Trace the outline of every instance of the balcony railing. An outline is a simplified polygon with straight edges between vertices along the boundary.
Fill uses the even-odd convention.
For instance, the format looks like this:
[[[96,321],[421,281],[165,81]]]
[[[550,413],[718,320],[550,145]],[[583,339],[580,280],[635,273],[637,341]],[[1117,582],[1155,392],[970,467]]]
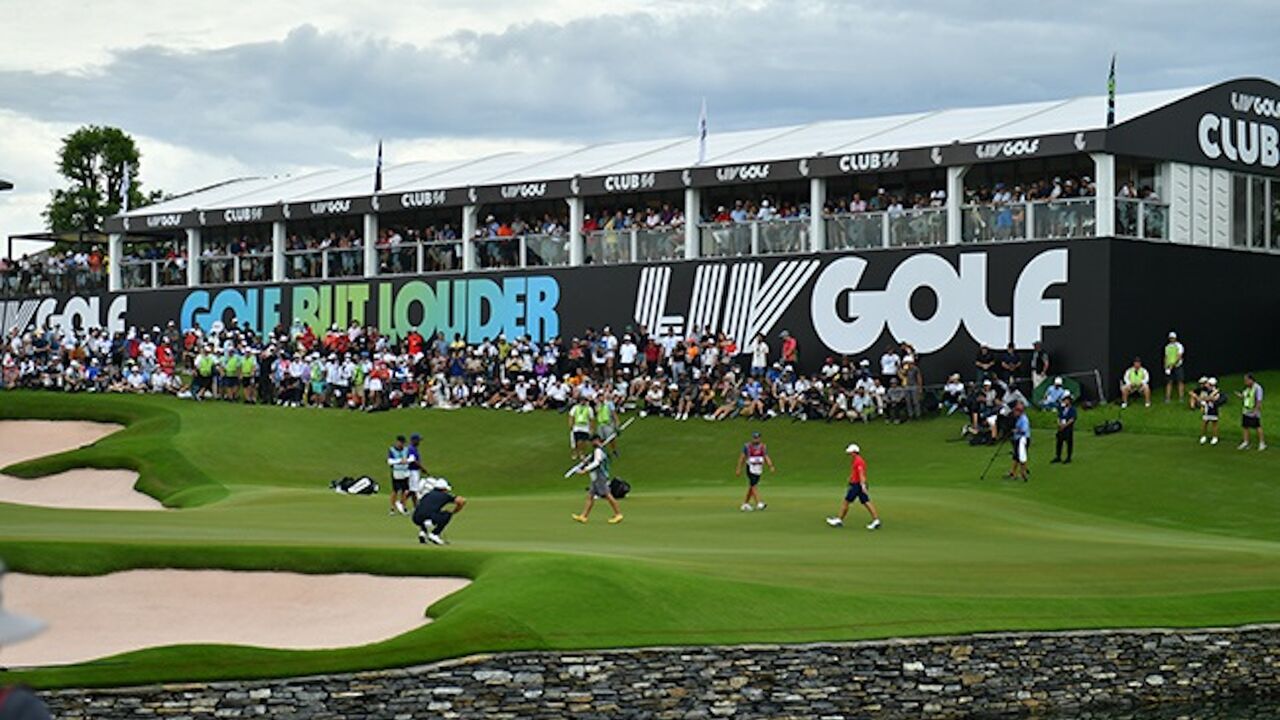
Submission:
[[[186,261],[163,259],[153,260],[125,260],[120,263],[121,283],[125,289],[152,289],[166,287],[179,287],[187,285]]]
[[[889,239],[888,246],[893,247],[908,247],[946,244],[946,209],[943,207],[908,208],[900,212],[886,212],[887,218]]]
[[[478,239],[473,243],[477,266],[483,268],[550,267],[569,265],[569,236],[560,235],[530,234],[520,236]]]
[[[939,207],[905,209],[901,211],[872,211],[834,215],[826,218],[827,248],[831,250],[840,250],[939,245],[946,244],[946,209]]]
[[[285,252],[285,277],[290,280],[305,279],[325,279],[363,276],[363,248],[356,248],[294,250]]]
[[[269,252],[257,252],[237,255],[216,255],[200,256],[198,267],[201,283],[207,285],[236,284],[248,282],[270,282],[273,278],[273,255]]]
[[[379,275],[419,274],[434,272],[457,271],[462,269],[462,240],[439,240],[382,245],[377,248]]]
[[[808,218],[789,218],[785,219],[699,224],[698,231],[700,248],[702,257],[727,257],[807,252],[810,247]]]
[[[651,262],[684,258],[684,228],[677,227],[661,228],[635,227],[619,230],[599,230],[584,234],[584,264],[616,264],[632,262]]]
[[[962,207],[962,243],[1035,239],[1069,239],[1094,237],[1096,233],[1095,212],[1096,200],[1091,197],[1058,200],[1010,203],[966,205]]]
[[[16,298],[60,294],[96,293],[107,290],[107,274],[104,269],[92,270],[85,268],[61,268],[56,270],[48,268],[32,269],[24,271],[16,268],[0,271],[0,298]]]
[[[1169,210],[1168,205],[1157,201],[1117,198],[1115,212],[1116,235],[1122,237],[1152,239],[1168,239],[1168,220]]]

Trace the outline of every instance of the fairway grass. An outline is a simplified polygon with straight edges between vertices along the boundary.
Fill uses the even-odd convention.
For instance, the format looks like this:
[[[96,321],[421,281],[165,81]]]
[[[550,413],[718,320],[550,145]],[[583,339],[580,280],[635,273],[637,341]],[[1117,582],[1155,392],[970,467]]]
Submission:
[[[1198,446],[1198,415],[1178,405],[1126,409],[1124,433],[1095,439],[1088,429],[1116,408],[1083,413],[1073,465],[1052,465],[1052,419],[1036,415],[1030,484],[999,480],[1009,464],[1003,451],[985,482],[978,478],[994,450],[954,442],[961,419],[943,418],[906,425],[640,419],[624,436],[613,472],[633,483],[622,525],[608,526],[603,508],[583,527],[568,517],[581,508],[583,478],[562,479],[568,458],[566,418],[553,413],[520,414],[480,410],[356,413],[186,402],[157,397],[79,396],[11,392],[0,394],[0,418],[88,419],[122,423],[128,428],[87,448],[22,463],[3,471],[31,478],[76,467],[129,468],[140,472],[139,488],[180,512],[157,513],[60,510],[0,504],[0,556],[15,570],[47,574],[95,574],[133,568],[204,568],[465,576],[475,582],[429,608],[434,623],[379,644],[339,650],[289,651],[223,646],[155,648],[74,666],[8,673],[5,678],[45,687],[277,676],[401,666],[482,651],[598,648],[681,644],[820,641],[1001,630],[1227,625],[1280,620],[1280,464],[1275,452],[1238,451],[1238,405],[1225,408],[1223,442],[1217,447]],[[423,433],[427,469],[448,478],[471,503],[449,529],[450,548],[420,547],[408,520],[386,515],[386,496],[342,497],[328,491],[328,480],[344,475],[385,476],[385,449],[394,434]],[[852,508],[845,529],[830,529],[822,518],[837,511],[849,467],[843,448],[859,441],[869,464],[870,490],[886,522],[882,531],[867,532],[862,508]],[[732,476],[737,454],[752,428],[761,430],[778,467],[761,485],[768,511],[739,512],[745,482]]]

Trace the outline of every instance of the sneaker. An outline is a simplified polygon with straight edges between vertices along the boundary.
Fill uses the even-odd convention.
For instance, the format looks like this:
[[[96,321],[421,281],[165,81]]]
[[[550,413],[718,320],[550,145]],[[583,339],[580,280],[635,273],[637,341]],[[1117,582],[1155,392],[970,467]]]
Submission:
[[[395,509],[402,515],[407,514],[407,510],[401,501],[396,501],[395,505]]]
[[[1239,450],[1245,450],[1249,449],[1249,443],[1246,441],[1238,445],[1237,448]]]
[[[1122,402],[1121,407],[1121,409],[1126,409],[1128,406],[1127,402]]]
[[[418,534],[418,542],[421,544],[427,544],[427,536],[425,532],[420,531]]]
[[[1060,463],[1063,461],[1059,458],[1055,457],[1055,458],[1051,459],[1050,463],[1053,464]]]
[[[834,528],[838,528],[843,526],[843,521],[839,518],[831,517],[826,518],[826,522],[829,526]]]
[[[741,511],[745,512],[749,512],[753,510],[753,507],[749,503],[745,503],[741,505]]]
[[[625,517],[621,514],[616,514],[607,521],[610,524],[617,524],[621,522]]]
[[[767,508],[767,504],[763,502],[759,502],[756,507],[757,510],[761,510],[762,511],[766,509]]]
[[[866,526],[868,530],[875,530],[881,528],[881,521],[877,518],[870,523]]]
[[[1210,445],[1217,445],[1219,442],[1219,437],[1215,437],[1210,440]]]
[[[426,539],[433,544],[438,545],[443,545],[447,544],[445,540],[440,536],[434,533],[426,534]]]
[[[572,514],[572,519],[577,522],[584,524],[588,523],[588,517],[578,514]]]
[[[1203,445],[1207,443],[1209,439],[1205,436],[1201,436],[1199,439],[1199,444]]]
[[[1146,401],[1144,406],[1147,408],[1149,408],[1151,407],[1151,403],[1148,401]]]
[[[1258,451],[1263,451],[1267,449],[1267,446],[1265,442],[1260,442],[1258,447]]]

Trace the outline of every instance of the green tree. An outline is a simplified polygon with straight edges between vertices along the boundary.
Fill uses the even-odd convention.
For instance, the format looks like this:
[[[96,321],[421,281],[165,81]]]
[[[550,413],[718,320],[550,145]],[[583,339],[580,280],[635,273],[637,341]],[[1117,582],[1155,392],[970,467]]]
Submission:
[[[119,128],[90,125],[80,128],[64,138],[58,154],[59,172],[69,181],[66,188],[53,190],[51,200],[44,212],[48,229],[53,232],[100,231],[104,219],[119,212],[122,208],[121,193],[127,170],[129,181],[129,208],[137,208],[159,200],[162,194],[157,191],[144,195],[138,177],[140,153],[133,138]]]

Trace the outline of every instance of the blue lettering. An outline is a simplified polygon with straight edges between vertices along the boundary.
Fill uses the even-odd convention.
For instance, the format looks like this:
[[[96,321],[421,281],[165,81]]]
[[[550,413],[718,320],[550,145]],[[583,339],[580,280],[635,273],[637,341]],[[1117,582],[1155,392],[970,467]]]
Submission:
[[[198,290],[189,293],[183,302],[180,314],[179,325],[184,332],[193,328],[199,327],[202,331],[208,331],[208,325],[197,325],[196,313],[201,313],[201,318],[205,317],[202,313],[209,308],[209,292],[205,290]]]
[[[526,289],[526,280],[522,278],[508,278],[503,280],[504,318],[504,331],[509,339],[513,340],[525,334],[525,326],[523,322],[525,309],[525,304],[522,299]]]
[[[526,323],[527,330],[535,342],[543,342],[559,335],[559,320],[556,308],[560,297],[560,290],[557,280],[550,276],[534,276],[527,279],[526,306],[527,310]]]
[[[505,326],[505,314],[502,306],[503,294],[497,283],[488,279],[467,281],[469,286],[467,292],[467,341],[471,343],[481,342],[485,338],[494,338]]]

